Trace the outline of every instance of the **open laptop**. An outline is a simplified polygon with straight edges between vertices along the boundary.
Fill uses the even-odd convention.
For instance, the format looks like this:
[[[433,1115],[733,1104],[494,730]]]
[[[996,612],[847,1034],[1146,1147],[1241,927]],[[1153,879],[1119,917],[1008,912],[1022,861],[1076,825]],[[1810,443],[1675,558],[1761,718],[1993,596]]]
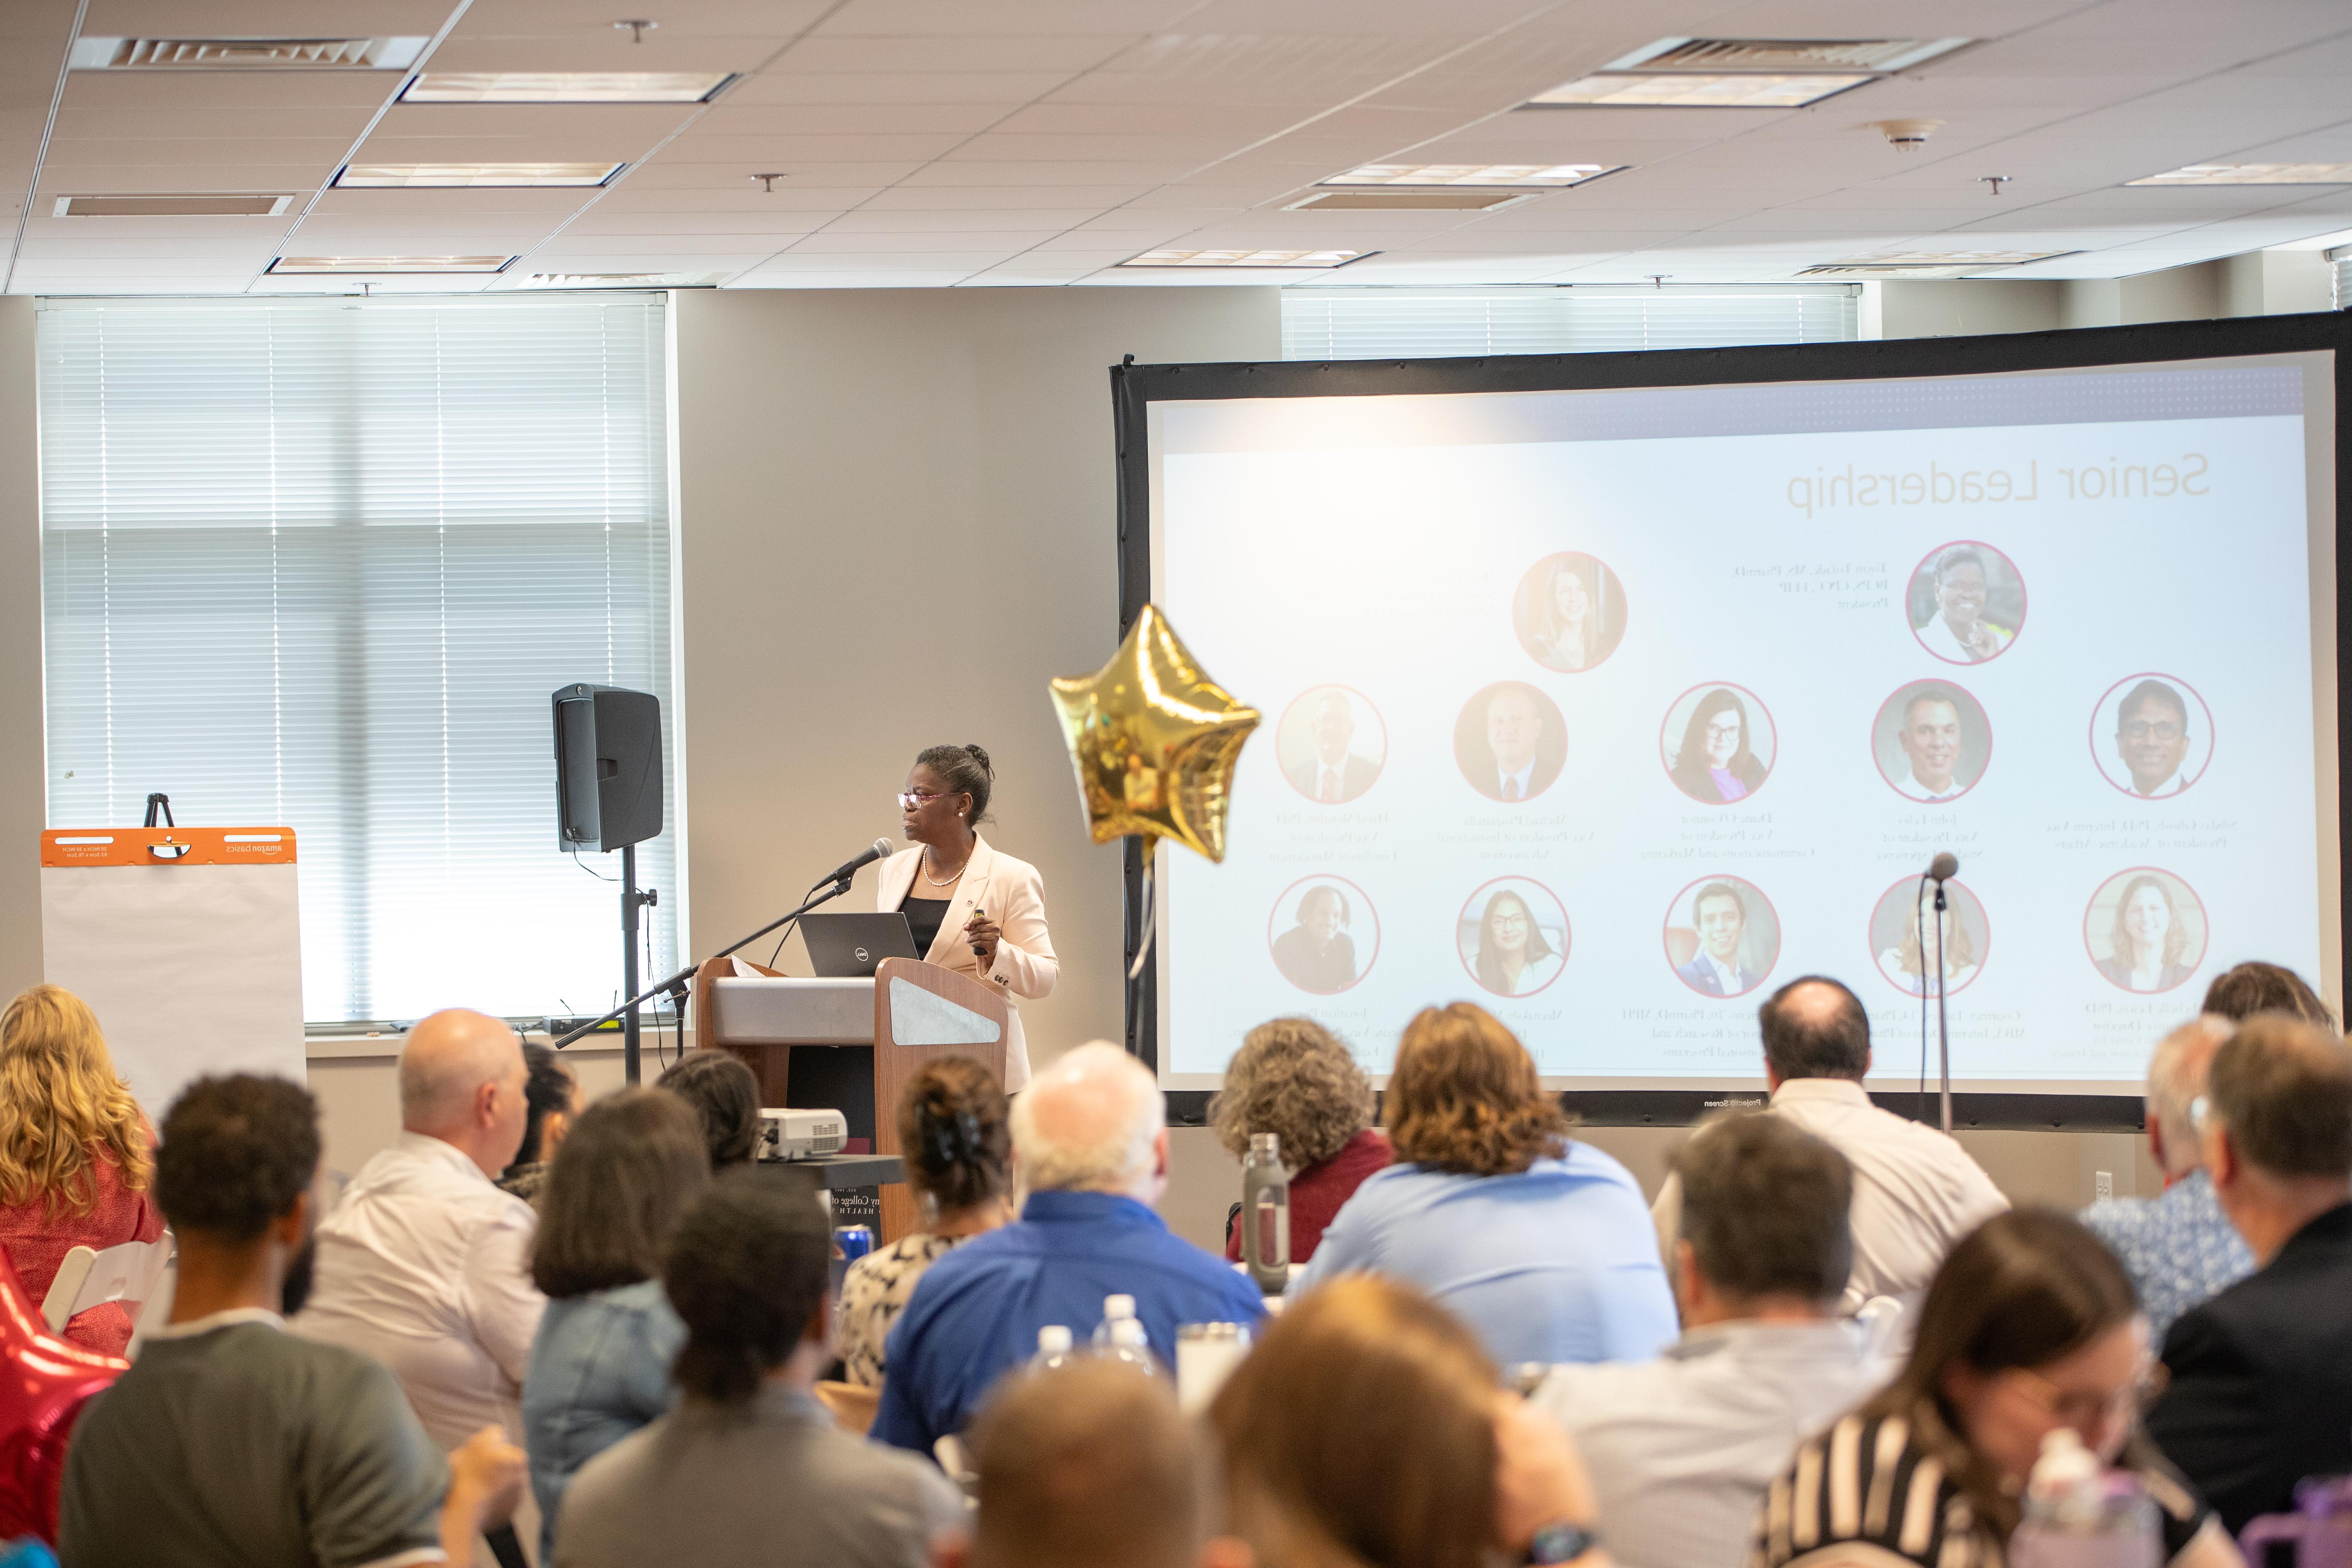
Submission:
[[[897,910],[878,913],[813,913],[803,917],[799,927],[817,978],[872,978],[882,960],[892,957],[919,958],[907,915]]]

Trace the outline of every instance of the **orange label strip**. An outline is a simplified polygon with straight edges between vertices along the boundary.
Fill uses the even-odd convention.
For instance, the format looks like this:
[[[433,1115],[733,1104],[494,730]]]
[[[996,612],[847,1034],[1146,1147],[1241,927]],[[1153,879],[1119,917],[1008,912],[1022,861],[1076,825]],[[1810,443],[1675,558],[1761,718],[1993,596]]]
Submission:
[[[278,826],[247,827],[132,828],[62,829],[44,831],[41,837],[42,867],[104,867],[142,865],[295,864],[297,838],[292,828]]]

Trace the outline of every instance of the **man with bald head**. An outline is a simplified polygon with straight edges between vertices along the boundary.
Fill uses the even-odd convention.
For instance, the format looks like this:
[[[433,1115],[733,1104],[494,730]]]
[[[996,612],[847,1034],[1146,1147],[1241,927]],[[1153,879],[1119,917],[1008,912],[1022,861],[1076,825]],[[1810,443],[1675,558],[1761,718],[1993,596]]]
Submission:
[[[1155,1211],[1168,1183],[1169,1142],[1160,1091],[1149,1070],[1108,1042],[1094,1042],[1069,1052],[1035,1077],[1013,1104],[1013,1174],[1026,1199],[1017,1222],[972,1239],[940,1258],[924,1273],[887,1342],[889,1369],[872,1436],[928,1454],[940,1437],[962,1431],[998,1377],[1034,1355],[1041,1328],[1061,1324],[1084,1342],[1103,1319],[1107,1296],[1129,1296],[1156,1355],[1172,1364],[1178,1324],[1202,1321],[1255,1322],[1264,1311],[1260,1291],[1217,1258],[1173,1235]]]
[[[527,1118],[526,1068],[520,1038],[506,1023],[478,1012],[448,1009],[415,1025],[403,1047],[398,1070],[403,1131],[393,1144],[368,1161],[317,1229],[316,1277],[310,1303],[292,1325],[303,1336],[372,1354],[393,1371],[428,1434],[446,1449],[456,1448],[486,1425],[499,1424],[520,1442],[519,1393],[544,1300],[530,1280],[529,1253],[535,1228],[534,1210],[493,1184],[521,1144]]]
[[[1842,1304],[1848,1312],[1875,1296],[1891,1296],[1916,1306],[1950,1248],[1982,1222],[2011,1206],[1980,1166],[1949,1135],[1874,1106],[1863,1085],[1872,1062],[1868,1017],[1859,999],[1843,984],[1823,976],[1803,976],[1780,988],[1759,1009],[1770,1111],[1787,1117],[1843,1154],[1852,1168],[1853,1267]],[[1653,1210],[1664,1255],[1671,1260],[1680,1236],[1681,1183],[1670,1174]]]

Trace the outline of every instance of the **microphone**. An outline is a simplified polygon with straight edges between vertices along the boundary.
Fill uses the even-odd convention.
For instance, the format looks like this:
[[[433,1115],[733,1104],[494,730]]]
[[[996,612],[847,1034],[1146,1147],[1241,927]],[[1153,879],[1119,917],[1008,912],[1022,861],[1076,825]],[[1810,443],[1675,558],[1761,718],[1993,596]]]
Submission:
[[[820,886],[826,882],[841,881],[850,879],[859,868],[892,855],[897,847],[891,840],[885,837],[877,839],[870,847],[835,869],[813,886]]]
[[[1955,856],[1948,851],[1937,853],[1925,875],[1939,884],[1957,876],[1958,863]]]

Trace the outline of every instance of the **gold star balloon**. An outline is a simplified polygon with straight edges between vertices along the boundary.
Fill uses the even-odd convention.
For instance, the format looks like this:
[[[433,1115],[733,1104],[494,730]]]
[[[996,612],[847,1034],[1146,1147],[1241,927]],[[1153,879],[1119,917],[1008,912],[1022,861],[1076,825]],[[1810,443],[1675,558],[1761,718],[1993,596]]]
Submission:
[[[1143,836],[1148,866],[1153,839],[1166,837],[1216,862],[1223,861],[1232,783],[1242,746],[1262,718],[1208,678],[1157,607],[1147,603],[1112,660],[1092,676],[1055,679],[1051,683],[1093,841],[1101,844],[1131,834]]]

